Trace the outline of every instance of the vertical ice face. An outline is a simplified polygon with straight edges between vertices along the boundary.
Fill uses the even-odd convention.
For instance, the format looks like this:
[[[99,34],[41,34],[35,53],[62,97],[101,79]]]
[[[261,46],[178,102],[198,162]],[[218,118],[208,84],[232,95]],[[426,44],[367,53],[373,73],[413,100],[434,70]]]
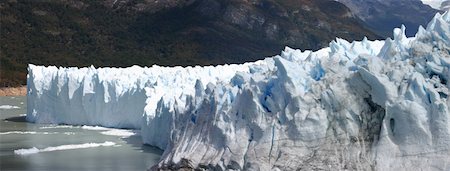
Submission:
[[[198,80],[214,83],[223,79],[230,78],[238,71],[246,72],[248,63],[243,65],[229,65],[213,67],[189,67],[185,68],[179,67],[170,68],[155,66],[148,68],[144,68],[136,66],[125,68],[59,68],[51,66],[47,67],[29,65],[29,70],[27,83],[28,89],[27,100],[28,98],[28,109],[27,120],[32,122],[45,123],[57,123],[85,125],[99,125],[108,127],[129,128],[140,128],[141,126],[144,110],[151,111],[155,109],[158,103],[163,97],[168,99],[188,95],[194,91],[193,85]],[[147,117],[152,117],[156,114],[147,112]]]
[[[392,88],[397,88],[396,96],[393,101],[386,104],[386,109],[385,117],[382,124],[381,138],[375,149],[376,161],[383,164],[377,165],[381,170],[386,169],[401,169],[405,166],[409,166],[426,170],[435,169],[448,170],[450,166],[449,158],[450,154],[450,129],[449,110],[450,102],[448,96],[450,86],[448,82],[450,68],[449,61],[450,44],[449,40],[450,32],[450,16],[448,12],[442,16],[437,14],[429,24],[426,30],[421,28],[414,39],[405,46],[405,50],[390,57],[386,67],[383,70],[394,85]]]
[[[28,88],[28,109],[27,120],[32,122],[47,123],[54,123],[100,125],[109,127],[132,128],[140,128],[141,117],[145,106],[145,100],[147,99],[144,88],[149,82],[144,69],[137,67],[132,67],[123,69],[107,68],[96,69],[92,67],[86,68],[67,68],[45,67],[30,65],[27,84]]]
[[[298,168],[309,169],[348,169],[352,170],[367,169],[385,170],[390,169],[403,169],[448,170],[450,166],[450,134],[448,86],[449,68],[449,14],[438,15],[431,21],[426,30],[422,28],[416,37],[410,38],[405,37],[405,26],[394,30],[394,38],[381,42],[371,42],[366,40],[351,43],[341,39],[331,42],[330,47],[316,52],[303,52],[288,48],[279,56],[266,60],[267,67],[249,67],[254,73],[239,73],[229,81],[207,86],[206,90],[186,99],[191,99],[189,105],[179,108],[171,104],[163,105],[160,109],[166,109],[162,118],[154,118],[153,122],[160,123],[169,121],[164,143],[153,143],[163,138],[150,133],[144,138],[148,144],[155,144],[166,150],[158,167],[167,168],[213,168],[247,170],[293,170]]]
[[[356,170],[373,169],[377,170],[400,169],[450,170],[450,106],[448,81],[450,76],[450,13],[437,14],[426,28],[420,28],[415,37],[406,38],[404,26],[394,30],[393,40],[349,42],[339,38],[330,43],[330,47],[314,52],[286,48],[281,55],[252,63],[211,67],[166,68],[155,66],[148,68],[135,67],[118,69],[110,68],[63,68],[30,66],[28,80],[28,120],[38,122],[97,125],[113,127],[129,127],[142,129],[143,142],[165,150],[160,162],[156,167],[170,169],[191,168],[249,170],[294,170],[299,168],[313,170],[321,169],[328,170],[340,169]]]

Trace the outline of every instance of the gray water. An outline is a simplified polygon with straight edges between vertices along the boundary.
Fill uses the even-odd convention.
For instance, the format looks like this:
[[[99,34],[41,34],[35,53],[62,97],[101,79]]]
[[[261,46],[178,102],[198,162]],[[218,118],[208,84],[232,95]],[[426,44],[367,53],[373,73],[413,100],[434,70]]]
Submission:
[[[137,134],[127,137],[121,136],[103,135],[101,130],[92,130],[84,129],[79,126],[68,126],[64,127],[53,125],[39,124],[29,123],[25,121],[26,105],[26,97],[0,97],[0,106],[5,105],[10,105],[20,107],[15,109],[0,109],[0,171],[7,170],[60,171],[78,171],[89,170],[96,171],[109,170],[107,171],[118,170],[130,171],[137,170],[146,170],[158,161],[163,151],[153,147],[143,145],[138,131],[130,131]],[[117,144],[113,146],[106,146],[78,149],[70,149],[54,151],[48,151],[25,155],[15,154],[13,150],[35,148],[42,149],[64,145],[92,143],[103,143],[107,141]]]

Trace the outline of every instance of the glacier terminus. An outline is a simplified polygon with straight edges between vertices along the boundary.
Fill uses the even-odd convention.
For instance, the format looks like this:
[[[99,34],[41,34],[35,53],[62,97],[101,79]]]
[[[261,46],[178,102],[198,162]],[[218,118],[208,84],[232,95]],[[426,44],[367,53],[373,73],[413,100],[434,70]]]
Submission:
[[[426,28],[420,27],[415,37],[405,37],[405,27],[398,28],[393,31],[393,37],[382,41],[372,41],[366,40],[351,42],[338,38],[327,47],[317,51],[301,51],[287,47],[280,55],[251,63],[216,66],[174,67],[160,67],[96,68],[92,67],[78,68],[49,67],[29,65],[27,85],[27,121],[41,123],[84,125],[140,129],[144,143],[164,150],[160,162],[151,169],[257,170],[450,170],[450,79],[450,12],[435,15]]]

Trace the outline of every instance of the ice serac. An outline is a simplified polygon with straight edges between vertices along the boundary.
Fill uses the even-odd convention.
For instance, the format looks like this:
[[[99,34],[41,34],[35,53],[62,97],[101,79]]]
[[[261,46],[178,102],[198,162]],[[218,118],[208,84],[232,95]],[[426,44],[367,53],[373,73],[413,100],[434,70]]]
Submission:
[[[299,170],[450,170],[450,102],[449,98],[450,60],[450,13],[437,14],[426,28],[420,28],[415,37],[406,38],[405,27],[395,29],[393,38],[382,41],[372,41],[348,42],[340,38],[332,42],[329,47],[315,52],[295,50],[287,47],[281,55],[252,63],[237,65],[210,67],[167,68],[155,66],[148,68],[131,67],[122,69],[102,68],[64,68],[29,66],[28,97],[29,103],[27,119],[31,121],[57,123],[98,125],[114,127],[127,127],[140,128],[145,143],[164,149],[164,153],[159,163],[152,168],[172,169],[191,168],[226,170]]]
[[[59,68],[52,66],[48,67],[29,65],[28,70],[29,70],[27,82],[27,120],[32,122],[85,125],[96,125],[108,127],[127,128],[141,128],[144,108],[148,110],[157,106],[157,102],[163,97],[168,97],[181,96],[186,93],[189,94],[194,89],[191,85],[195,84],[196,80],[202,80],[205,82],[216,82],[223,78],[228,78],[233,76],[236,71],[244,70],[248,64],[240,65],[228,65],[213,67],[186,67],[188,68],[176,67],[172,68],[155,66],[148,68],[144,68],[136,66],[125,68],[96,68],[92,67],[86,68]]]
[[[238,73],[231,80],[208,86],[203,90],[198,88],[195,96],[185,98],[190,100],[174,99],[191,102],[180,107],[175,103],[159,106],[165,117],[155,118],[146,125],[170,121],[167,127],[167,143],[156,145],[166,150],[158,167],[169,169],[190,168],[252,170],[295,170],[299,168],[309,170],[381,170],[402,169],[445,170],[450,169],[449,105],[448,90],[449,64],[449,13],[437,15],[426,29],[421,28],[416,37],[409,38],[405,36],[405,27],[395,29],[393,38],[385,41],[371,41],[365,40],[351,43],[341,39],[331,42],[329,47],[316,52],[294,50],[288,48],[279,56],[264,60],[265,66],[249,67],[256,72]],[[152,141],[165,137],[156,137],[147,134],[146,140]]]

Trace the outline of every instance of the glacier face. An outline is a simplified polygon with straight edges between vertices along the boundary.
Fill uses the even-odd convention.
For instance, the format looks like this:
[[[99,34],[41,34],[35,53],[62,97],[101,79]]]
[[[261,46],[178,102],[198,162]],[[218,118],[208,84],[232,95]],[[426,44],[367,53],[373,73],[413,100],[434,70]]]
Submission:
[[[29,66],[28,85],[28,109],[27,120],[34,122],[97,125],[112,127],[141,129],[144,142],[165,150],[160,162],[155,168],[177,169],[186,168],[253,170],[292,170],[296,169],[401,170],[409,169],[450,170],[450,101],[448,97],[450,86],[450,15],[447,11],[444,15],[437,14],[426,28],[420,28],[415,37],[406,38],[404,27],[394,30],[394,38],[383,41],[348,42],[339,38],[330,43],[330,47],[314,52],[286,48],[281,55],[252,63],[207,67],[168,68],[155,66],[148,68],[135,67],[118,69],[114,68],[65,68]]]
[[[108,127],[129,128],[140,128],[142,124],[142,116],[145,107],[148,110],[154,110],[158,100],[164,97],[181,96],[185,93],[193,92],[194,87],[190,86],[194,84],[198,80],[215,83],[223,78],[230,78],[238,71],[244,70],[249,64],[245,64],[241,66],[235,65],[229,65],[214,67],[190,67],[186,68],[178,67],[171,68],[155,66],[150,68],[143,68],[136,66],[125,68],[97,68],[92,67],[86,68],[58,68],[53,66],[45,67],[29,65],[29,69],[27,84],[28,88],[27,99],[28,104],[27,119],[29,121],[41,123],[57,123],[85,125],[99,125]]]

